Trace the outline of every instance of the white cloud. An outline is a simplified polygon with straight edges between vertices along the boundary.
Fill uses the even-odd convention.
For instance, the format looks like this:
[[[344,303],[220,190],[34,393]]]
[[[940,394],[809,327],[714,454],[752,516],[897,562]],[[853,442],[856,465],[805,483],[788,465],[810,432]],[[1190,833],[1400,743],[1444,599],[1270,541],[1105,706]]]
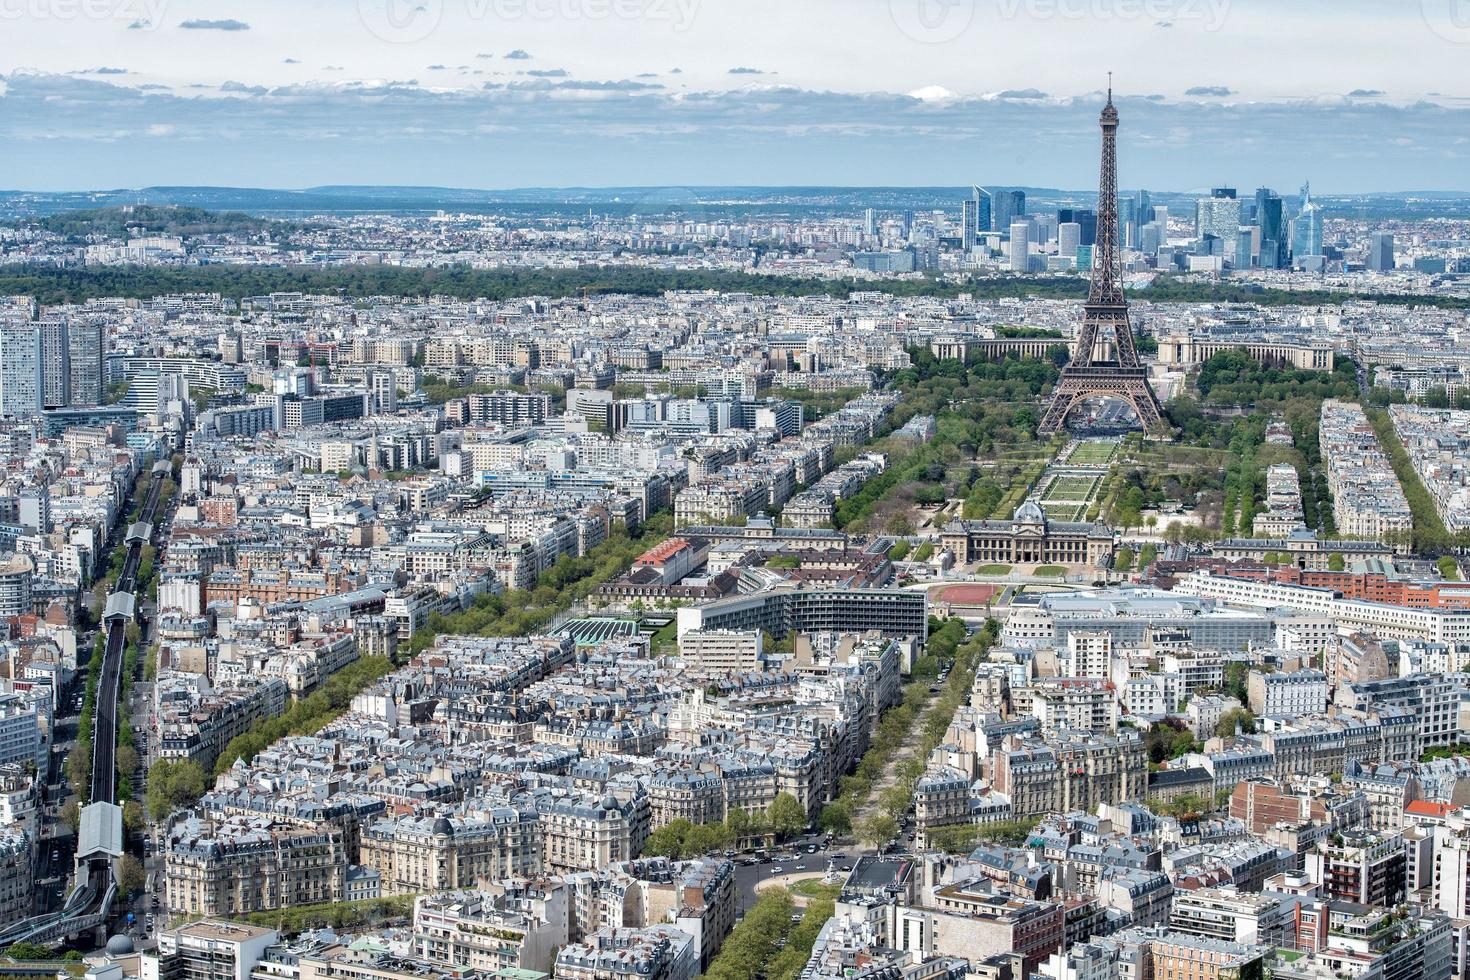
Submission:
[[[637,183],[888,183],[901,171],[911,183],[959,185],[973,181],[1087,188],[1092,184],[1099,94],[1010,98],[967,95],[936,85],[901,93],[819,91],[793,85],[668,90],[643,81],[524,78],[464,88],[429,89],[412,79],[313,81],[268,87],[228,82],[181,97],[87,77],[12,73],[0,129],[14,186],[96,187],[96,173],[137,174],[131,183],[279,184],[283,172],[298,184],[340,182],[431,183],[464,186]],[[1220,161],[1229,159],[1229,177],[1240,185],[1294,186],[1305,176],[1324,189],[1454,188],[1463,184],[1465,146],[1455,141],[1470,127],[1470,110],[1432,104],[1398,107],[1371,100],[1231,104],[1121,97],[1120,179],[1124,185],[1178,190],[1220,179]],[[115,137],[118,131],[153,132],[169,149],[144,152]],[[76,147],[75,153],[40,150],[42,140]]]
[[[908,92],[909,97],[926,102],[943,102],[957,98],[956,93],[942,86],[936,85],[930,85]]]

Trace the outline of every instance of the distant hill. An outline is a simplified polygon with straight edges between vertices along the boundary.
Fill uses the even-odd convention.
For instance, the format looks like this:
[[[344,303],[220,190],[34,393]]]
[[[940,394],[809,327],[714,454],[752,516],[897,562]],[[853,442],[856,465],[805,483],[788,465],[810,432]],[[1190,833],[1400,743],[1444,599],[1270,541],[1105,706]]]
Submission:
[[[238,223],[244,215],[299,219],[310,215],[463,213],[538,218],[579,218],[590,212],[607,216],[678,214],[696,220],[729,220],[755,215],[818,218],[854,215],[871,206],[886,214],[942,210],[953,215],[970,192],[968,187],[678,186],[475,189],[422,186],[330,185],[298,189],[275,189],[205,186],[166,186],[74,192],[0,191],[0,220],[112,209],[127,206],[158,212],[171,208],[181,214],[208,211]],[[1329,215],[1371,220],[1398,217],[1470,217],[1470,191],[1399,191],[1315,196]],[[1031,213],[1045,213],[1059,207],[1092,206],[1096,191],[1024,186],[988,185],[990,191],[1022,190]],[[1152,202],[1169,206],[1172,214],[1189,215],[1202,192],[1153,191]],[[1282,188],[1289,209],[1296,206],[1294,188]],[[1253,193],[1242,187],[1242,198]]]
[[[405,186],[336,185],[295,190],[197,186],[163,186],[83,192],[34,192],[0,191],[0,218],[53,214],[64,211],[129,205],[174,206],[292,217],[314,214],[463,212],[540,216],[585,214],[588,210],[611,215],[676,213],[713,218],[759,213],[805,216],[846,213],[873,207],[890,212],[956,209],[969,188],[933,187],[682,187],[526,188],[498,190]],[[1043,188],[1003,188],[1024,190],[1039,205],[1051,202],[1085,203],[1095,194]]]
[[[237,212],[217,212],[195,207],[140,205],[129,205],[63,211],[26,220],[53,233],[75,238],[91,235],[114,237],[143,234],[154,235],[194,236],[212,234],[249,234],[278,233],[287,229],[283,222]]]

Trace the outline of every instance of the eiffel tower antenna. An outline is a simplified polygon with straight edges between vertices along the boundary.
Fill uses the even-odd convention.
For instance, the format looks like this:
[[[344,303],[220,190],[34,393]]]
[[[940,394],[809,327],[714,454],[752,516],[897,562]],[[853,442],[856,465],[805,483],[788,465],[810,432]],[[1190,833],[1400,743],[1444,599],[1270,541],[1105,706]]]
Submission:
[[[1076,406],[1091,397],[1112,397],[1130,402],[1143,429],[1154,429],[1161,421],[1160,405],[1148,381],[1148,371],[1139,362],[1122,285],[1118,220],[1116,169],[1116,135],[1120,119],[1112,100],[1112,78],[1109,72],[1108,98],[1099,118],[1102,140],[1097,211],[1097,228],[1088,296],[1072,359],[1063,369],[1040,428],[1041,433],[1057,432],[1064,426],[1067,417]],[[1098,358],[1099,342],[1112,344],[1112,357],[1107,359]]]

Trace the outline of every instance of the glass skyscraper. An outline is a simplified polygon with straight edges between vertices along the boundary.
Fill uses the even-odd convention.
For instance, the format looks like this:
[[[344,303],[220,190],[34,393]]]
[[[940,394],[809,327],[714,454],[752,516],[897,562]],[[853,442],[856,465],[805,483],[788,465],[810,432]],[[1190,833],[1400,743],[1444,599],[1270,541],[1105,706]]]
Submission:
[[[1271,269],[1281,268],[1286,265],[1288,246],[1282,199],[1271,189],[1263,187],[1256,191],[1256,223],[1260,230],[1261,240],[1260,244],[1259,263],[1262,268]]]
[[[1218,240],[1219,245],[1206,248],[1197,254],[1222,254],[1229,260],[1234,260],[1241,218],[1241,202],[1230,192],[1228,197],[1223,192],[1227,189],[1217,189],[1211,197],[1197,199],[1196,232],[1199,239],[1213,238]]]
[[[1015,220],[1026,215],[1026,200],[1024,191],[1013,190],[997,192],[991,195],[993,209],[992,226],[995,230],[1008,231]]]
[[[962,207],[961,234],[963,248],[968,251],[976,245],[980,233],[990,231],[992,219],[991,196],[984,189],[972,185],[970,198],[964,201]]]
[[[1309,184],[1304,184],[1301,191],[1300,210],[1292,222],[1291,235],[1291,251],[1294,262],[1306,257],[1323,255],[1323,227],[1321,209],[1311,200]]]

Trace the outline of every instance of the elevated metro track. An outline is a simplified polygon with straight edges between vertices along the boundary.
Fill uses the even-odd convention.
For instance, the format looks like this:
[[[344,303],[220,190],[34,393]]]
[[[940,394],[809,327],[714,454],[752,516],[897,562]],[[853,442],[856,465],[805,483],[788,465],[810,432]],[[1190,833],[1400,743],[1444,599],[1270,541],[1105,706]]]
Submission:
[[[116,799],[116,759],[118,706],[128,623],[137,619],[134,592],[143,548],[152,538],[154,516],[164,478],[171,472],[168,461],[155,463],[137,522],[129,526],[123,542],[127,549],[123,568],[103,613],[106,632],[103,663],[95,696],[91,782],[87,806],[83,810],[77,852],[76,884],[60,910],[19,922],[0,932],[0,948],[21,941],[52,942],[105,924],[117,889],[113,861],[122,854],[121,812]]]

